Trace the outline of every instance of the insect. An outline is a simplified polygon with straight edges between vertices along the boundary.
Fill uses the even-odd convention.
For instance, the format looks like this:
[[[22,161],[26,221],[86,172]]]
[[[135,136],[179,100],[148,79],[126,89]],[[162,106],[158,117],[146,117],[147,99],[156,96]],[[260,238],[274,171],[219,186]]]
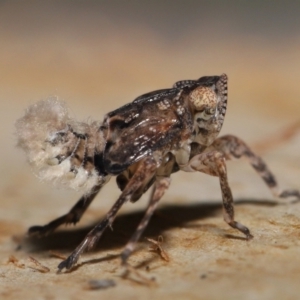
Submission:
[[[225,116],[227,105],[227,77],[224,73],[220,76],[210,76],[202,77],[197,80],[185,80],[177,82],[170,88],[154,91],[140,96],[130,103],[107,114],[102,122],[79,122],[70,117],[64,103],[52,98],[30,106],[23,117],[16,122],[18,144],[27,154],[28,160],[41,179],[51,181],[55,184],[83,190],[83,195],[68,213],[43,226],[34,226],[29,229],[29,235],[44,235],[50,233],[62,224],[77,223],[102,187],[114,176],[121,191],[120,196],[99,224],[95,226],[73,252],[57,266],[59,270],[72,268],[77,262],[81,254],[95,245],[107,227],[111,226],[118,211],[125,202],[135,202],[152,186],[152,190],[146,211],[136,230],[121,254],[122,263],[126,266],[129,255],[134,251],[135,245],[146,227],[159,201],[169,187],[171,174],[180,170],[187,172],[202,172],[219,178],[222,194],[224,220],[232,227],[243,233],[248,240],[252,238],[250,231],[246,226],[234,219],[233,197],[227,179],[226,160],[246,158],[271,190],[274,196],[282,198],[293,197],[300,199],[299,190],[280,190],[275,178],[263,160],[258,156],[239,138],[229,135],[218,138]]]

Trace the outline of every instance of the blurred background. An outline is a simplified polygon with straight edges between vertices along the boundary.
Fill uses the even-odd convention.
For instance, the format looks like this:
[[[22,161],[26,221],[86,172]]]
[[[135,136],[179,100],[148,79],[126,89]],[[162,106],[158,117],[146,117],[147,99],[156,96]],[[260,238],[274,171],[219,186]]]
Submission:
[[[229,107],[223,132],[232,132],[241,136],[246,134],[253,140],[299,117],[300,107],[300,87],[298,80],[300,73],[300,1],[127,1],[118,1],[1,1],[0,3],[0,101],[2,147],[2,157],[7,157],[1,164],[6,170],[11,168],[12,161],[8,157],[13,151],[13,124],[28,104],[55,94],[68,102],[75,115],[83,119],[89,117],[96,119],[102,118],[105,113],[133,99],[139,94],[152,90],[171,86],[176,80],[197,78],[204,75],[229,74]],[[261,128],[261,119],[266,120],[265,128]]]
[[[52,95],[56,95],[67,102],[73,115],[79,119],[102,119],[105,113],[131,101],[140,94],[153,90],[172,86],[175,81],[225,73],[229,76],[229,105],[222,133],[236,134],[252,144],[265,139],[300,119],[300,1],[231,1],[181,1],[177,0],[127,1],[10,1],[0,0],[0,104],[1,134],[0,167],[1,171],[0,190],[2,212],[0,219],[9,221],[10,233],[17,224],[20,232],[33,223],[46,221],[66,211],[74,201],[74,197],[61,191],[56,192],[46,185],[38,183],[27,166],[22,152],[15,148],[14,121],[21,116],[28,105]],[[299,148],[286,145],[286,152],[271,153],[268,159],[272,161],[276,172],[289,184],[298,185],[299,171]],[[182,182],[192,185],[190,198],[196,201],[199,197],[199,175],[193,177],[181,179],[171,188],[166,201],[172,202],[176,197],[183,201],[189,196]],[[236,195],[271,196],[264,186],[263,192],[250,185],[247,177],[243,185],[238,182],[243,171],[239,171],[231,176]],[[201,198],[221,200],[217,181],[213,183],[202,176],[205,188],[201,192]],[[119,194],[114,182],[96,205],[111,205],[111,200]],[[275,164],[285,158],[295,173],[281,173],[283,164]],[[249,190],[241,189],[248,184]],[[260,179],[254,182],[262,185]]]

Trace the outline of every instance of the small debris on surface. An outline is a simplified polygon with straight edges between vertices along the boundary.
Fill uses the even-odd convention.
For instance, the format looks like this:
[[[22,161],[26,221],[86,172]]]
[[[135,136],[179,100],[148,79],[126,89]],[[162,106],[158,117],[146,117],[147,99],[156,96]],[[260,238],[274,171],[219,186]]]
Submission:
[[[19,261],[14,255],[10,255],[8,260],[7,263],[11,263],[17,267],[20,268],[25,268],[25,264],[19,262]]]
[[[19,262],[21,261],[14,256],[15,255],[10,255],[8,260],[7,263],[11,263],[15,266],[22,269],[29,268],[38,271],[42,273],[46,273],[50,272],[50,269],[42,264],[34,258],[30,256],[28,258],[25,262]]]
[[[170,259],[168,255],[164,249],[163,249],[161,245],[163,241],[163,237],[160,235],[157,240],[158,241],[148,238],[147,239],[148,241],[152,243],[152,244],[149,248],[149,250],[153,252],[157,252],[161,257],[164,260],[168,262],[170,261]]]
[[[43,265],[38,261],[34,258],[30,256],[29,256],[28,260],[34,264],[34,266],[27,266],[30,268],[42,273],[46,273],[50,272],[50,269],[47,267]]]
[[[103,279],[99,280],[90,280],[88,283],[88,288],[92,290],[104,289],[116,286],[116,282],[114,280],[110,279]]]

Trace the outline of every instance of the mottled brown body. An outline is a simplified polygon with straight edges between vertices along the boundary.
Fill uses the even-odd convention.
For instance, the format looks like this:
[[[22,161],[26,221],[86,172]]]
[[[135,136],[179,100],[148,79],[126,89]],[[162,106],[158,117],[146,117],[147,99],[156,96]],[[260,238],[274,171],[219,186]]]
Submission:
[[[67,259],[58,264],[59,270],[73,268],[82,253],[95,245],[107,227],[111,226],[119,209],[127,201],[135,202],[152,186],[152,190],[146,212],[137,229],[121,254],[122,261],[126,266],[129,255],[134,251],[135,245],[146,227],[159,201],[169,186],[171,174],[180,170],[187,172],[202,172],[219,178],[223,202],[224,219],[229,225],[245,234],[247,239],[253,238],[248,228],[234,219],[233,198],[227,177],[226,160],[237,158],[247,159],[276,197],[286,198],[292,196],[300,199],[299,190],[280,190],[274,176],[262,159],[255,154],[242,140],[230,135],[217,138],[223,124],[227,106],[227,76],[223,74],[219,76],[202,77],[197,80],[184,80],[175,83],[172,88],[155,91],[142,95],[129,104],[107,114],[103,122],[97,126],[98,123],[86,124],[70,120],[61,104],[53,107],[52,102],[46,104],[46,108],[50,108],[55,121],[53,126],[48,116],[46,126],[41,118],[36,116],[35,112],[45,115],[45,107],[43,103],[29,109],[26,115],[16,123],[19,134],[19,145],[27,152],[31,162],[35,165],[51,179],[57,177],[64,180],[70,179],[70,185],[76,187],[85,186],[85,194],[68,213],[44,226],[34,226],[29,229],[29,234],[42,235],[52,231],[64,223],[77,223],[104,184],[113,176],[117,176],[117,183],[122,192],[118,199],[100,223],[90,231],[82,242]],[[42,134],[33,132],[37,123],[46,128]],[[38,136],[40,143],[30,141],[28,136]],[[36,152],[39,159],[35,159]]]
[[[136,101],[108,114],[104,121],[103,126],[107,132],[106,139],[107,142],[104,153],[104,162],[106,171],[111,174],[118,174],[126,169],[131,165],[143,158],[156,152],[158,156],[162,156],[170,151],[179,149],[183,143],[191,137],[193,129],[193,122],[192,113],[182,91],[175,90],[172,94],[163,99],[140,101]],[[185,113],[180,113],[183,109]]]

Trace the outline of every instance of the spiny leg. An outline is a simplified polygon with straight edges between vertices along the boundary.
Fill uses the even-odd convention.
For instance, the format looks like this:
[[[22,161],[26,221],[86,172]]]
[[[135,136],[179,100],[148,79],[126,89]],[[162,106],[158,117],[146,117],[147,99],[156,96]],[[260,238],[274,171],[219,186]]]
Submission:
[[[191,159],[189,163],[189,167],[196,171],[198,171],[214,176],[218,176],[219,178],[222,193],[223,205],[223,212],[224,220],[232,227],[240,231],[246,235],[247,239],[251,239],[253,237],[250,233],[248,228],[242,224],[234,220],[234,207],[232,194],[228,183],[226,166],[225,159],[224,155],[217,151],[208,152],[196,155]]]
[[[112,224],[115,218],[117,213],[123,204],[129,200],[136,190],[142,186],[144,182],[150,180],[154,173],[157,166],[157,162],[153,158],[149,157],[139,162],[139,165],[135,173],[130,180],[126,186],[118,199],[106,215],[103,220],[90,231],[84,239],[71,254],[67,259],[61,262],[58,266],[59,271],[65,268],[70,269],[75,265],[78,260],[80,255],[86,250],[91,249],[100,238],[106,228]]]
[[[90,193],[87,195],[83,195],[79,200],[71,209],[68,213],[54,220],[43,226],[33,226],[29,228],[28,233],[29,236],[35,236],[33,235],[43,236],[53,231],[61,225],[65,224],[69,224],[71,223],[75,224],[79,221],[86,210],[99,192],[101,188],[104,185],[96,185],[98,186],[94,186]]]
[[[125,265],[127,264],[127,260],[134,250],[137,242],[147,226],[156,208],[159,201],[169,186],[171,181],[169,177],[162,177],[157,179],[156,180],[155,184],[153,187],[151,194],[146,212],[143,218],[139,224],[136,230],[122,252],[121,255],[122,264]]]
[[[240,139],[231,135],[227,135],[217,139],[212,145],[213,148],[224,154],[226,159],[239,158],[246,158],[252,166],[262,178],[266,184],[271,190],[274,196],[282,198],[295,197],[300,201],[300,191],[292,189],[282,190],[281,191],[275,177],[269,169],[265,162],[257,155]]]

